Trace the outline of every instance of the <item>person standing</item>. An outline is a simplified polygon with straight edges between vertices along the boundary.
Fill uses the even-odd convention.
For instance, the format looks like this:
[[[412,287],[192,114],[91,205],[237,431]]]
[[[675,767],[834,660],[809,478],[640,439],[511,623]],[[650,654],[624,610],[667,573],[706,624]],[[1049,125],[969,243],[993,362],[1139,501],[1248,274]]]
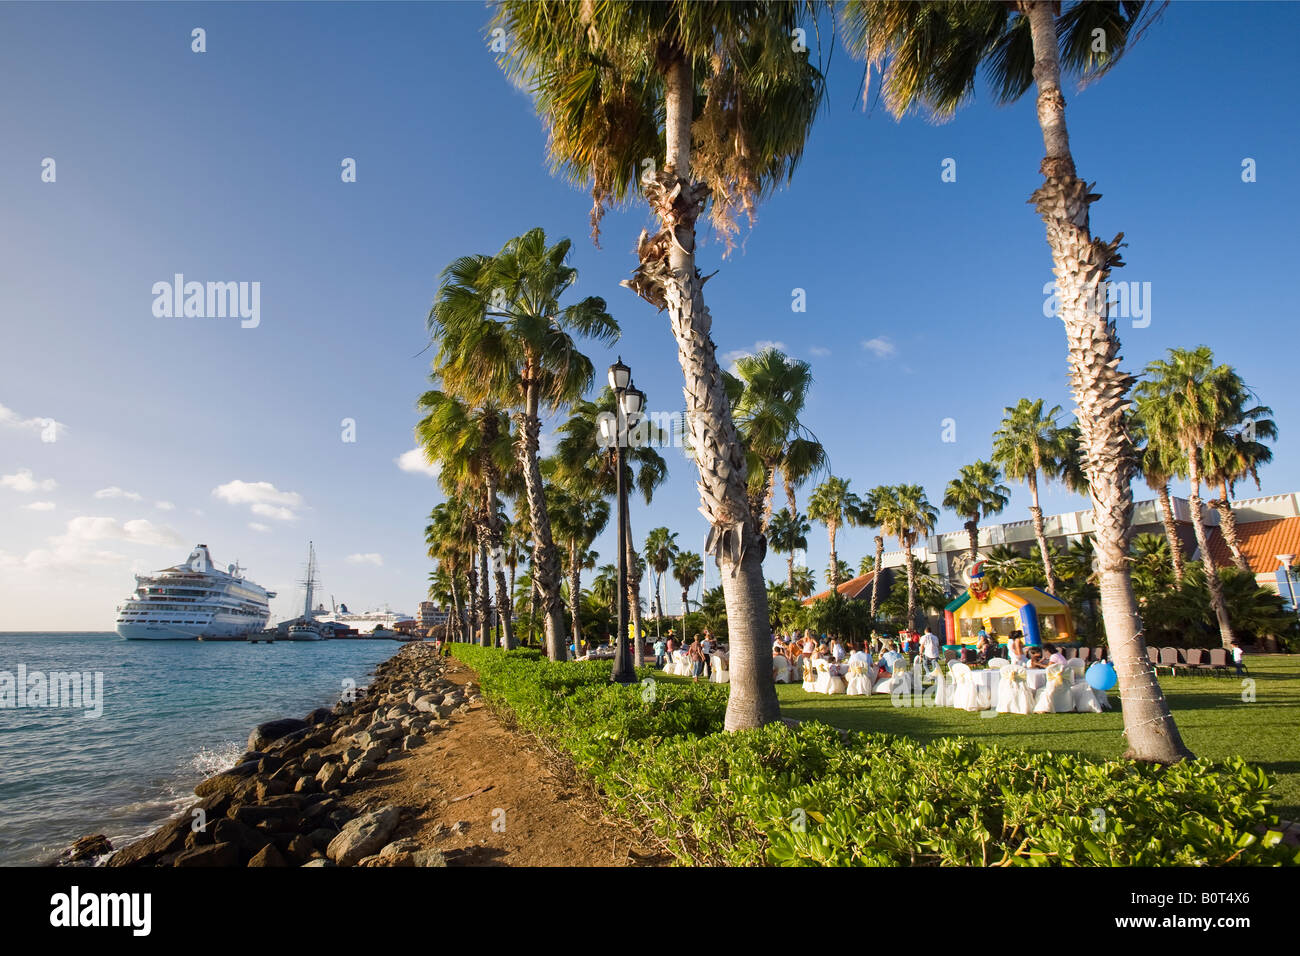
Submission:
[[[663,638],[658,638],[654,644],[655,666],[661,669],[664,667],[665,657],[665,653],[667,648],[667,644]]]
[[[1236,669],[1236,676],[1241,677],[1244,673],[1248,673],[1248,670],[1244,664],[1244,652],[1238,643],[1234,641],[1231,645],[1232,651],[1232,659]]]
[[[927,625],[926,630],[920,640],[920,650],[927,670],[932,670],[937,667],[940,655],[940,640]]]
[[[703,639],[700,643],[704,667],[704,674],[707,680],[711,678],[711,658],[714,648],[714,644],[710,632],[706,629]]]

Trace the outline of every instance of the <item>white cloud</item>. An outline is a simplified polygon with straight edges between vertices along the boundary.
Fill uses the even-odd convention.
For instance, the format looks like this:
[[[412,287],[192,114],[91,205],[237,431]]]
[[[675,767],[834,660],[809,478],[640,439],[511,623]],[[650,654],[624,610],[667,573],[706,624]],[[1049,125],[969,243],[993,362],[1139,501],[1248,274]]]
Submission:
[[[269,482],[245,482],[241,480],[235,480],[219,486],[212,491],[213,495],[233,505],[249,505],[253,515],[284,521],[294,520],[298,517],[297,510],[305,506],[301,495],[295,492],[281,491]]]
[[[768,340],[757,340],[751,348],[745,348],[728,351],[722,355],[723,361],[732,364],[736,363],[739,359],[754,355],[768,348],[773,348],[782,352],[788,352],[786,344],[780,341]]]
[[[23,506],[26,510],[41,511],[49,511],[54,510],[56,506],[54,502],[48,501],[35,501]]]
[[[155,508],[165,511],[171,511],[175,509],[175,505],[171,502],[167,501],[157,501],[155,504]]]
[[[260,533],[266,533],[271,531],[270,527],[264,524],[257,522],[250,522],[248,527],[253,530]]]
[[[15,411],[0,403],[0,426],[40,433],[43,441],[50,442],[54,441],[66,432],[67,426],[53,419],[42,417],[25,418]]]
[[[383,561],[382,556],[378,553],[355,553],[346,558],[347,562],[353,564],[372,564],[378,567],[383,567]]]
[[[827,357],[832,354],[830,349],[828,348],[817,346],[813,346],[809,348],[810,354],[816,357]]]
[[[426,456],[423,448],[417,447],[404,452],[394,460],[400,469],[405,472],[426,474],[430,477],[437,477],[439,470],[439,465],[435,462],[430,462]]]
[[[30,493],[37,490],[49,491],[54,489],[58,484],[52,479],[36,480],[31,469],[21,469],[14,474],[0,476],[0,488],[8,488],[21,493]]]
[[[887,338],[882,336],[862,341],[860,346],[865,350],[871,352],[876,356],[880,358],[886,358],[895,355],[897,351],[896,346]]]
[[[133,501],[138,501],[142,500],[142,496],[138,493],[125,491],[121,488],[116,486],[100,489],[94,493],[93,497],[97,499],[111,499],[124,498]]]
[[[22,558],[6,554],[0,557],[0,564],[34,570],[51,568],[74,569],[92,565],[114,564],[127,560],[125,556],[117,552],[104,549],[100,543],[114,541],[153,547],[176,547],[183,543],[175,531],[168,527],[156,525],[146,519],[133,519],[120,524],[116,518],[100,516],[79,516],[68,520],[64,533],[50,538],[49,547],[35,549]]]

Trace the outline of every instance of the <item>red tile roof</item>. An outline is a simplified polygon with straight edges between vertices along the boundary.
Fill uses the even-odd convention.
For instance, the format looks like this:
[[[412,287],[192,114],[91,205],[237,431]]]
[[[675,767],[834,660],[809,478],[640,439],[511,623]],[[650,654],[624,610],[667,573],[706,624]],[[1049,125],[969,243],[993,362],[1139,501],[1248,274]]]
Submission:
[[[1237,524],[1238,537],[1242,553],[1251,569],[1256,574],[1274,572],[1279,565],[1277,555],[1284,554],[1300,555],[1300,517],[1286,517]],[[1217,566],[1221,567],[1233,565],[1232,555],[1218,526],[1207,530],[1207,543],[1210,554]]]
[[[874,572],[868,572],[867,574],[861,575],[839,584],[836,590],[847,599],[856,599],[869,587],[874,577]],[[807,606],[830,595],[830,588],[805,599],[802,603]]]

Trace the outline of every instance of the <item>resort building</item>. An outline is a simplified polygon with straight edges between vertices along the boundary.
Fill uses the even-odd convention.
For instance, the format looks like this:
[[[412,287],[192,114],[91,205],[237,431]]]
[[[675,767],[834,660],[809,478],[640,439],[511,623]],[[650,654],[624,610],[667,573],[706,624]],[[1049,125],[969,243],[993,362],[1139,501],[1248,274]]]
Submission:
[[[420,628],[432,628],[442,624],[448,619],[448,612],[441,609],[432,601],[421,601],[418,608],[417,619]]]

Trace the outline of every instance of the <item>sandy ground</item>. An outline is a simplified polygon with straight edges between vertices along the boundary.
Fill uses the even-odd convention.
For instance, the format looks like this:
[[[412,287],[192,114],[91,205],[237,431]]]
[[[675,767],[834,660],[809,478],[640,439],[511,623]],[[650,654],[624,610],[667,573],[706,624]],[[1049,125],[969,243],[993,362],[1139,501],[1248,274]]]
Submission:
[[[660,866],[668,861],[636,843],[634,833],[604,816],[593,798],[571,782],[531,738],[507,728],[488,706],[478,703],[464,716],[452,716],[449,728],[429,735],[424,746],[382,764],[345,802],[357,809],[374,809],[389,803],[409,810],[392,839],[414,837],[425,847],[443,851],[449,866]],[[476,676],[459,662],[449,660],[445,678],[462,684]]]

